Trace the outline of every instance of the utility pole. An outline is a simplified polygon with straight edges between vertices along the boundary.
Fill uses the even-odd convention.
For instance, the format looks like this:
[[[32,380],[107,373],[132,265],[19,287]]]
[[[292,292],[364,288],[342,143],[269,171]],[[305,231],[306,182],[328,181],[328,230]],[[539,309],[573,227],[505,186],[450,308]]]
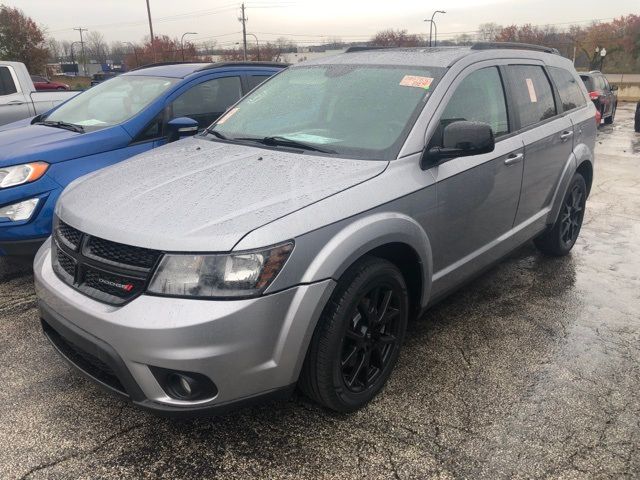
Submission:
[[[243,57],[244,61],[247,61],[247,44],[246,23],[248,20],[245,15],[245,5],[246,4],[242,3],[241,8],[242,16],[238,20],[242,23],[243,39]]]
[[[88,31],[88,29],[85,29],[81,27],[77,27],[79,28],[75,28],[72,30],[79,31],[80,35],[81,52],[83,59],[82,57],[83,63],[83,70],[84,76],[87,76],[86,65],[86,59],[84,46],[83,37],[83,31]]]
[[[153,31],[152,21],[150,7],[149,0],[146,0],[146,4],[147,8],[148,18],[150,34],[151,43],[151,47],[153,62],[155,63],[156,59],[154,41],[155,39]]]

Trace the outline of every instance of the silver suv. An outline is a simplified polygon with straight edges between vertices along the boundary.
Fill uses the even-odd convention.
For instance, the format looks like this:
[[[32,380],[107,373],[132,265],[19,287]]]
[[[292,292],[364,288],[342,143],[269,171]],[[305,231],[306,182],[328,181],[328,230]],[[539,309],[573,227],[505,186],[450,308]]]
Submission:
[[[409,320],[479,272],[531,238],[546,255],[567,255],[578,237],[593,176],[593,153],[596,130],[595,109],[571,63],[550,49],[526,45],[480,44],[471,47],[362,50],[300,64],[281,72],[241,100],[203,134],[149,152],[87,176],[66,188],[57,206],[53,238],[39,252],[35,260],[36,287],[45,334],[64,357],[96,381],[148,409],[167,414],[221,412],[238,405],[288,395],[296,385],[309,397],[329,408],[345,412],[360,408],[380,392],[395,366]]]

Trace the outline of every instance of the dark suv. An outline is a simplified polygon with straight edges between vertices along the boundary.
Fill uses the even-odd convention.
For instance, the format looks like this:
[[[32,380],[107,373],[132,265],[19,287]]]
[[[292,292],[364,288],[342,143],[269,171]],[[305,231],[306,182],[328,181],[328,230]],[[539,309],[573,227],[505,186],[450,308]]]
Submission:
[[[610,85],[605,76],[599,71],[593,71],[586,73],[579,73],[589,93],[590,97],[597,109],[601,113],[601,117],[605,124],[611,124],[613,123],[617,107],[617,97],[615,93],[618,88],[616,85]]]

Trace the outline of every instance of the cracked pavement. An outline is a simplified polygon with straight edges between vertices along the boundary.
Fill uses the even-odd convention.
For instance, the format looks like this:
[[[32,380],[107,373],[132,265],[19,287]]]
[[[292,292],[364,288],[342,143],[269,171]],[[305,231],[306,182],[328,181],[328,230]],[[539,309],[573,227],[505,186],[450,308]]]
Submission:
[[[595,180],[580,238],[571,256],[559,259],[544,258],[530,244],[411,323],[399,364],[382,394],[364,410],[350,415],[331,414],[299,397],[285,403],[264,405],[217,418],[180,421],[158,418],[108,394],[79,375],[54,352],[40,332],[29,261],[0,259],[0,395],[0,479],[216,478],[430,478],[439,479],[462,478],[640,478],[640,134],[633,133],[633,105],[620,104],[615,125],[601,127],[598,137]]]

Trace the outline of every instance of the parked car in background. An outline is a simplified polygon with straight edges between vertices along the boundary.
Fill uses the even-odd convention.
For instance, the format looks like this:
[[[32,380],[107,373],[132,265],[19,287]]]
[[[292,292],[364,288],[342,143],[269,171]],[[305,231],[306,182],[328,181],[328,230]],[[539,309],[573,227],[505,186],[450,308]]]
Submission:
[[[634,131],[640,133],[640,101],[639,101],[636,106],[635,116],[634,121]]]
[[[58,82],[53,82],[48,79],[44,77],[35,75],[31,75],[31,79],[33,82],[36,91],[61,90],[70,90],[70,85]]]
[[[111,78],[113,78],[121,74],[122,72],[111,71],[109,72],[101,72],[97,73],[92,76],[91,85],[92,86],[94,86],[102,82]]]
[[[596,132],[595,109],[570,61],[544,47],[510,44],[478,44],[471,47],[396,49],[357,51],[298,64],[267,81],[234,106],[202,135],[141,155],[68,185],[57,205],[53,239],[42,246],[33,265],[44,332],[61,354],[92,378],[145,408],[168,414],[214,413],[261,399],[287,395],[295,385],[320,404],[343,413],[362,407],[381,390],[396,364],[409,319],[531,238],[546,255],[568,255],[578,238],[592,181]]]
[[[617,107],[617,97],[615,92],[619,89],[616,85],[610,85],[605,76],[599,71],[593,71],[586,73],[580,72],[579,74],[587,89],[590,97],[600,114],[602,120],[606,124],[613,124]]]
[[[36,92],[35,87],[27,70],[23,63],[15,62],[0,61],[0,126],[12,122],[30,117],[45,112],[78,94],[80,92],[62,91]]]
[[[244,94],[265,79],[284,68],[284,64],[254,63],[198,64],[193,63],[146,67],[130,72],[90,89],[48,113],[7,126],[0,133],[0,255],[32,254],[51,233],[52,215],[56,200],[64,187],[78,177],[185,136],[195,134],[212,123]]]

